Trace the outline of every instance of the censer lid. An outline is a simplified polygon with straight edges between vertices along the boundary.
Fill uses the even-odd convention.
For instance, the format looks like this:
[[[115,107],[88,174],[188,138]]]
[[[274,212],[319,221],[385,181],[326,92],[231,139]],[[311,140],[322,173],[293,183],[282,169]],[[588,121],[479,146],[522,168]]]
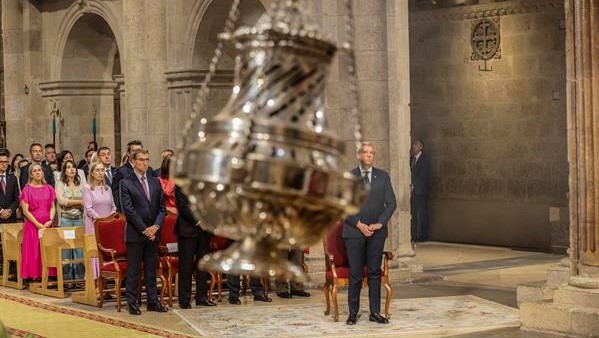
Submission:
[[[239,43],[253,42],[255,46],[258,41],[273,43],[286,44],[289,46],[308,47],[314,51],[318,51],[332,57],[337,48],[335,43],[330,39],[323,37],[322,33],[318,25],[312,23],[302,6],[299,4],[301,0],[280,0],[275,2],[270,11],[262,15],[253,27],[241,27],[233,33],[230,40]]]

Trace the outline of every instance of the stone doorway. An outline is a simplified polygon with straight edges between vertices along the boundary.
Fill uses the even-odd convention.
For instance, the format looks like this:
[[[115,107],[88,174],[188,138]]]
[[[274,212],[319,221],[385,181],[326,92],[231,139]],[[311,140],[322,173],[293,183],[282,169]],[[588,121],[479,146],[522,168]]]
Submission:
[[[94,117],[95,121],[96,140],[98,144],[110,147],[113,151],[114,160],[118,163],[121,141],[120,136],[123,101],[124,87],[124,79],[121,67],[121,56],[114,33],[104,18],[99,15],[86,13],[79,17],[75,22],[69,32],[57,65],[58,80],[39,84],[49,112],[55,105],[60,111],[60,119],[57,124],[58,134],[56,140],[58,148],[71,150],[76,158],[82,157],[89,141],[93,141]]]

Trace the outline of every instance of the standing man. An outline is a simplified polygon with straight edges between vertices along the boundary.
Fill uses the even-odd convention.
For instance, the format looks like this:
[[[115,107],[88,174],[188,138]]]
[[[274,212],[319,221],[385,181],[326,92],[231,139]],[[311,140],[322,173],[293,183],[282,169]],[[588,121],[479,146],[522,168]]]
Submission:
[[[141,141],[137,140],[132,140],[127,145],[127,149],[126,154],[128,155],[129,161],[117,169],[112,179],[111,190],[112,188],[113,198],[118,212],[122,212],[121,208],[120,197],[119,190],[120,192],[120,184],[119,184],[122,179],[129,178],[134,175],[133,162],[131,156],[132,153],[143,149],[143,145]]]
[[[427,203],[427,199],[429,191],[430,164],[428,159],[423,152],[424,144],[422,140],[416,139],[413,143],[411,149],[410,165],[411,171],[411,183],[410,187],[411,195],[411,237],[413,249],[416,242],[423,242],[428,240],[428,233],[429,229]]]
[[[53,187],[55,183],[53,174],[52,170],[49,166],[42,164],[43,156],[43,149],[40,143],[32,143],[29,150],[30,151],[31,163],[28,165],[21,168],[19,179],[20,185],[23,189],[29,180],[29,169],[30,165],[35,164],[41,164],[46,182]]]
[[[115,168],[112,164],[111,149],[105,146],[101,146],[98,151],[98,159],[103,165],[105,169],[105,180],[108,186],[112,187],[113,178],[116,173],[117,168]]]
[[[55,145],[50,143],[51,144],[47,144],[44,146],[45,152],[45,159],[43,162],[43,164],[50,167],[53,171],[60,170],[60,168],[58,168],[57,159],[57,155]]]
[[[19,191],[16,177],[13,175],[8,175],[9,156],[6,151],[0,151],[0,223],[9,223],[16,222],[16,211],[19,204]]]
[[[126,280],[126,296],[129,314],[140,315],[141,312],[137,304],[140,278],[140,270],[143,265],[147,296],[147,311],[167,312],[168,308],[159,303],[156,279],[156,270],[158,263],[158,247],[161,227],[165,216],[165,204],[161,185],[154,176],[149,175],[148,170],[149,155],[147,150],[142,149],[132,153],[133,175],[120,181],[121,208],[127,219],[125,238],[127,249],[128,270]]]
[[[342,236],[345,240],[349,266],[349,288],[348,292],[349,316],[346,321],[346,325],[356,325],[358,316],[360,295],[364,268],[366,265],[369,293],[370,313],[369,320],[377,323],[384,324],[389,323],[388,319],[380,314],[381,274],[381,267],[384,245],[388,232],[387,224],[396,208],[396,200],[388,172],[373,167],[375,152],[374,144],[363,141],[357,154],[359,166],[352,170],[353,174],[362,179],[364,186],[369,192],[366,202],[361,208],[358,214],[348,217],[344,223]]]

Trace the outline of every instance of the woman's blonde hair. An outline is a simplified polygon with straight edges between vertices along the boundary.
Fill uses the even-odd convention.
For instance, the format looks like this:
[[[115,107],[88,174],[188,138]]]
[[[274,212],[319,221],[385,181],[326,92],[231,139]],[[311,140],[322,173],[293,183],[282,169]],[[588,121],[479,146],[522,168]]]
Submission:
[[[102,176],[102,180],[100,181],[96,180],[93,175],[94,170],[98,167],[104,167],[104,165],[100,162],[92,162],[89,169],[89,183],[91,190],[94,190],[95,186],[99,186],[103,188],[104,189],[106,189],[107,185],[106,184],[104,175]],[[110,170],[110,168],[107,169]]]
[[[45,179],[45,173],[44,173],[42,165],[37,163],[33,163],[29,166],[28,171],[29,176],[28,179],[28,183],[31,183],[33,180],[32,173],[35,167],[39,167],[42,172],[42,184],[46,184],[47,183]]]

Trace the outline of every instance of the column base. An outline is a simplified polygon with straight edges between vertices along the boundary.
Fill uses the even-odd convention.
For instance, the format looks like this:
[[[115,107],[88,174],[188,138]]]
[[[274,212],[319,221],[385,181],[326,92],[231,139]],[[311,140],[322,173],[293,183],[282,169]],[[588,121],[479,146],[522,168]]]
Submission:
[[[599,337],[599,290],[582,289],[566,285],[558,287],[555,293],[555,298],[552,300],[547,300],[521,303],[520,312],[522,329],[527,330],[549,332],[570,335],[580,335],[588,337]]]

